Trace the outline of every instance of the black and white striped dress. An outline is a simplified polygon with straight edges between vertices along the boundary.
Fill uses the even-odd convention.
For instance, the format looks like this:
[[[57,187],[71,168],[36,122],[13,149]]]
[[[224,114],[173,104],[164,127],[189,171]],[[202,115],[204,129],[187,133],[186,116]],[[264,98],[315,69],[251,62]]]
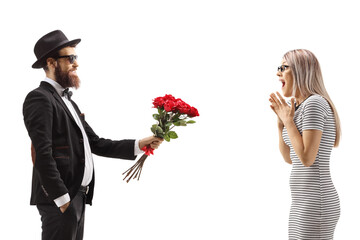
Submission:
[[[292,200],[289,222],[289,240],[329,240],[333,239],[334,230],[340,215],[340,205],[338,195],[331,179],[329,165],[330,156],[335,140],[336,132],[334,115],[330,106],[326,100],[319,95],[312,95],[301,104],[295,112],[294,121],[297,128],[301,134],[305,130],[315,129],[323,131],[320,146],[314,164],[309,167],[305,167],[295,153],[291,145],[289,137],[285,127],[282,134],[285,143],[290,147],[290,155],[292,162],[292,170],[290,180],[290,184]]]

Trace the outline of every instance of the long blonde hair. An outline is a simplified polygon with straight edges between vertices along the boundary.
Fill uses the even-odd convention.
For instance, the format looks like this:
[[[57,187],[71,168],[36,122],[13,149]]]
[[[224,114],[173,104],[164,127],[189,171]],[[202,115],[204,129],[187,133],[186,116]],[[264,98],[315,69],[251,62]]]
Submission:
[[[284,55],[284,59],[290,67],[292,72],[294,82],[293,89],[293,94],[298,90],[302,96],[305,96],[313,94],[317,94],[323,97],[327,100],[331,107],[334,114],[335,119],[336,131],[336,137],[334,147],[336,147],[339,145],[341,132],[340,121],[337,111],[334,104],[330,98],[329,94],[327,92],[324,84],[319,62],[313,53],[308,50],[304,49],[298,49],[289,51]]]

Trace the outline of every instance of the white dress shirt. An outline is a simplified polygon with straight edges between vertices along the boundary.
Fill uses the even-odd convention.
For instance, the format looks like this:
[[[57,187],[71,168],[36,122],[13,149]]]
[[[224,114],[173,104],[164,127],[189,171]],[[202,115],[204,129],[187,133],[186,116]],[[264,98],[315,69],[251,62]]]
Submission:
[[[46,77],[44,81],[52,85],[55,89],[64,102],[70,112],[75,120],[81,131],[84,142],[85,162],[84,174],[83,179],[81,185],[85,186],[89,185],[92,179],[93,171],[94,167],[91,150],[88,138],[80,119],[73,106],[69,99],[68,100],[66,96],[62,96],[62,93],[65,89],[59,84],[55,81],[51,79]],[[59,207],[65,204],[70,201],[70,197],[68,193],[67,193],[59,197],[54,200],[55,204]],[[138,155],[144,152],[139,148],[139,140],[135,140],[134,155]]]

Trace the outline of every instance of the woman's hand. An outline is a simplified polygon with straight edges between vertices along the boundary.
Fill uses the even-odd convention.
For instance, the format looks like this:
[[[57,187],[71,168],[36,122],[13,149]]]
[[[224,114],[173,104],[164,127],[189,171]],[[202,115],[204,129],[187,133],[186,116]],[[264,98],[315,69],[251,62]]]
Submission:
[[[273,92],[271,95],[269,100],[271,103],[270,107],[274,112],[277,116],[278,120],[278,124],[279,142],[279,149],[284,159],[287,163],[292,164],[292,161],[290,155],[290,149],[288,145],[286,145],[283,139],[282,134],[284,126],[284,124],[283,119],[284,119],[283,115],[289,115],[289,109],[291,109],[286,103],[279,93],[277,92],[280,98],[280,101]],[[294,117],[291,117],[291,110],[290,113],[291,121]],[[282,98],[283,102],[281,100]]]
[[[281,125],[281,124],[286,125],[290,122],[294,121],[293,120],[294,115],[295,111],[295,107],[294,98],[291,99],[291,107],[288,106],[284,99],[280,94],[281,93],[276,92],[277,96],[274,93],[270,94],[270,98],[269,100],[271,103],[271,107],[273,111],[277,114],[278,118],[278,124]]]

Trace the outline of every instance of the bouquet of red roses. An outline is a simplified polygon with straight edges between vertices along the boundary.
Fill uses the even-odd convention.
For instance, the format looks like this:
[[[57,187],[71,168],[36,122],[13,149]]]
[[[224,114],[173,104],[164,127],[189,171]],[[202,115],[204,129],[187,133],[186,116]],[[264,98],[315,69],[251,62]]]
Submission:
[[[187,124],[192,124],[196,121],[188,119],[194,117],[199,116],[198,110],[194,107],[191,106],[180,99],[167,94],[163,97],[158,97],[153,100],[153,107],[157,109],[159,113],[153,114],[153,118],[157,121],[157,124],[152,125],[151,130],[154,134],[154,136],[162,138],[169,142],[171,138],[172,139],[179,138],[175,131],[171,130],[176,126],[187,126]],[[128,182],[133,178],[133,179],[137,178],[139,180],[143,165],[147,157],[151,154],[153,154],[153,150],[150,146],[146,146],[141,150],[146,151],[137,162],[133,166],[123,173],[127,175],[123,178]]]

